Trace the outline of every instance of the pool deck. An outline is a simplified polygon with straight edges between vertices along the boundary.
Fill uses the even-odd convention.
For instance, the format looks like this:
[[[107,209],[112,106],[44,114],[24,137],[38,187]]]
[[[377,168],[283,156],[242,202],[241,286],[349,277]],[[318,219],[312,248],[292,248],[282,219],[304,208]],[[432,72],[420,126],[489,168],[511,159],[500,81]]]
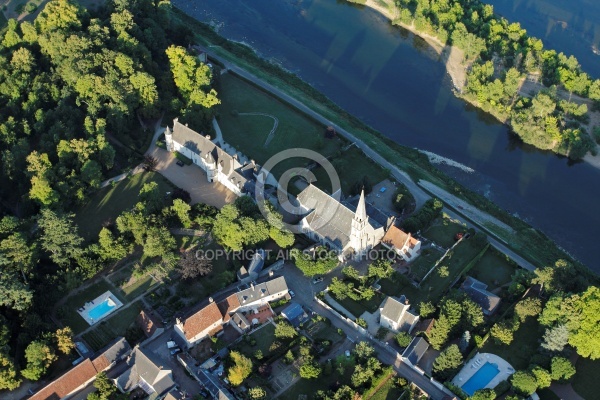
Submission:
[[[453,384],[461,388],[480,368],[488,362],[497,366],[499,373],[484,387],[480,389],[488,388],[493,389],[501,382],[507,380],[515,371],[513,367],[506,361],[502,358],[494,354],[488,353],[477,353],[474,357],[470,359],[452,381]]]
[[[78,312],[83,319],[91,326],[96,324],[104,319],[116,311],[123,306],[122,302],[114,295],[109,291],[107,291],[90,302],[86,302],[83,306],[78,309]],[[116,306],[110,310],[106,313],[99,319],[94,319],[89,316],[89,312],[96,307],[109,298]]]

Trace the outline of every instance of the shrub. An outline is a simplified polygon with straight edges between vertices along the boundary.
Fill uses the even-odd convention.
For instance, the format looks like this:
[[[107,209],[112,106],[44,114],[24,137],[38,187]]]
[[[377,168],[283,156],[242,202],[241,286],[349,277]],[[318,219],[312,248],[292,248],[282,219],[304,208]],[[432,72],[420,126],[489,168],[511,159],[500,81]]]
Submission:
[[[412,339],[412,336],[406,332],[399,332],[395,337],[395,339],[398,345],[403,348],[407,347],[410,343]]]
[[[553,380],[562,381],[567,380],[575,374],[576,370],[572,363],[567,359],[563,357],[557,356],[552,358],[551,365],[551,370],[550,372]]]
[[[523,371],[517,371],[512,375],[511,379],[511,383],[514,390],[523,395],[528,396],[535,392],[538,386],[536,379],[531,373]]]

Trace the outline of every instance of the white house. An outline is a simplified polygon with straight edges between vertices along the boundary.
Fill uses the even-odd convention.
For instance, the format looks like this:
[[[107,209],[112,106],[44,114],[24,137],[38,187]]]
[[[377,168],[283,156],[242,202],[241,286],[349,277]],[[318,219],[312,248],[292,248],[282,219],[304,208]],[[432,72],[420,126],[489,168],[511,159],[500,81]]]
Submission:
[[[177,319],[174,328],[175,332],[185,341],[188,347],[192,346],[206,337],[211,333],[220,330],[223,323],[223,317],[217,305],[211,299],[208,305],[207,305],[189,317],[184,320]]]
[[[382,303],[379,308],[380,316],[380,326],[397,332],[401,331],[405,331],[410,333],[419,319],[418,315],[414,314],[409,310],[410,306],[408,301],[405,296],[402,296],[398,299],[391,297],[387,297]]]
[[[255,164],[251,162],[242,165],[236,157],[227,153],[210,140],[210,136],[205,136],[180,123],[175,118],[172,131],[167,125],[165,132],[165,140],[168,151],[172,152],[176,151],[191,159],[193,163],[205,171],[209,182],[218,182],[222,184],[238,196],[247,193],[253,194],[254,190],[254,185],[257,177],[255,173],[258,168]]]
[[[406,261],[411,261],[419,254],[421,247],[421,242],[410,234],[404,232],[392,224],[388,229],[382,240],[382,244],[387,248],[392,250]]]
[[[349,257],[360,258],[379,243],[384,236],[385,232],[384,226],[369,217],[367,213],[364,190],[361,194],[355,212],[348,205],[340,202],[310,183],[298,196],[297,199],[304,216],[301,221],[301,231],[314,240],[329,248],[338,252],[341,261]]]
[[[251,283],[249,288],[239,292],[236,294],[240,304],[240,308],[237,310],[242,312],[257,309],[261,306],[273,301],[276,301],[282,298],[288,294],[288,288],[284,277],[280,277],[258,284]]]
[[[153,360],[153,356],[138,347],[136,347],[127,361],[129,368],[114,380],[117,387],[122,393],[128,393],[137,388],[141,388],[147,394],[157,397],[173,388],[175,385],[173,378],[172,370],[162,368],[161,364],[164,364],[159,360]]]

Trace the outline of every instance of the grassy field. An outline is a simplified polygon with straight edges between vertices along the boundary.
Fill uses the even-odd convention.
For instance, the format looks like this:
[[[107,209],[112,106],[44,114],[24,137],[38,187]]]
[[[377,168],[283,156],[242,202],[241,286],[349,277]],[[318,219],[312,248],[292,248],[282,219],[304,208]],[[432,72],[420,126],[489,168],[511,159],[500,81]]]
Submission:
[[[529,366],[531,359],[539,350],[539,345],[538,340],[542,335],[542,329],[536,319],[531,317],[521,324],[517,332],[515,332],[513,342],[508,346],[504,344],[496,344],[490,336],[480,351],[482,353],[493,353],[503,358],[513,366],[517,370],[524,370]]]
[[[145,293],[159,284],[159,283],[150,276],[145,276],[134,283],[128,286],[121,289],[125,295],[126,299],[130,301],[134,300],[137,297]]]
[[[598,390],[598,382],[600,382],[600,360],[592,360],[587,358],[579,357],[576,364],[576,369],[577,371],[573,379],[572,384],[573,389],[581,396],[587,400],[596,400],[600,399],[600,394]]]
[[[88,323],[80,316],[77,310],[87,302],[93,300],[98,296],[108,291],[110,291],[119,298],[119,299],[123,304],[127,304],[126,300],[115,287],[103,280],[101,280],[96,283],[86,288],[81,292],[71,295],[61,307],[59,311],[60,316],[59,317],[64,324],[71,327],[74,333],[77,334],[89,327]]]
[[[381,285],[381,291],[385,293],[386,295],[400,297],[401,295],[405,295],[411,304],[416,304],[421,301],[426,301],[428,298],[428,294],[409,283],[396,272],[391,278],[379,280],[379,284]]]
[[[411,273],[420,281],[442,256],[443,252],[438,250],[434,248],[428,248],[423,250],[422,250],[421,254],[415,261],[410,264]]]
[[[323,372],[318,378],[309,380],[305,379],[301,379],[280,396],[279,399],[290,400],[295,400],[299,399],[301,395],[308,395],[310,399],[313,394],[320,390],[327,391],[333,383],[338,383],[341,385],[350,385],[350,378],[354,370],[355,364],[353,357],[348,359],[343,355],[339,355],[333,362],[332,374],[328,375]],[[339,367],[343,366],[343,373],[340,374]]]
[[[272,344],[276,341],[282,341],[274,337],[275,327],[270,323],[250,335],[248,337],[256,340],[256,344],[252,347],[250,343],[244,340],[240,341],[238,346],[240,351],[241,352],[249,357],[252,357],[256,351],[260,350],[265,358],[269,358],[272,352],[269,350]]]
[[[441,247],[449,248],[455,244],[455,235],[460,232],[466,232],[466,228],[460,221],[454,220],[445,215],[437,223],[429,228],[423,235],[425,237],[431,240]]]
[[[313,339],[320,340],[330,340],[333,346],[340,341],[343,340],[343,336],[339,335],[336,328],[329,323],[322,321],[315,323],[307,329],[308,332]]]
[[[364,300],[356,301],[347,297],[342,300],[336,299],[336,301],[350,312],[357,318],[361,316],[365,311],[372,313],[375,312],[383,300],[385,296],[377,293],[369,300]]]
[[[399,398],[405,390],[397,387],[395,384],[396,377],[392,376],[391,378],[386,381],[379,389],[379,390],[370,397],[369,400],[395,400]]]
[[[170,182],[157,173],[151,172],[144,172],[130,177],[112,186],[103,189],[96,193],[89,203],[84,206],[77,211],[75,221],[79,228],[79,233],[87,240],[95,239],[101,229],[102,225],[105,221],[113,220],[124,211],[130,209],[137,203],[139,191],[145,183],[156,182],[159,187],[159,191],[162,193],[172,190],[173,186]]]
[[[222,100],[219,110],[219,123],[225,140],[250,158],[262,164],[274,155],[284,150],[294,148],[305,148],[313,150],[330,159],[339,175],[343,192],[348,194],[355,182],[365,176],[369,176],[371,183],[375,184],[388,177],[388,173],[368,158],[354,146],[342,152],[345,142],[338,138],[327,139],[324,134],[325,127],[245,81],[230,74],[221,75],[219,92]],[[305,166],[308,160],[304,158],[291,158],[280,163],[272,170],[277,179],[282,172],[290,168]],[[331,183],[324,168],[317,168],[312,171],[316,178],[315,185],[327,191],[331,191]],[[265,113],[278,119],[278,126],[270,143],[265,147],[265,142],[274,125],[273,118],[261,115],[241,115],[245,113]]]
[[[115,315],[102,322],[92,330],[83,335],[83,339],[96,351],[105,346],[110,342],[117,337],[126,335],[128,329],[134,322],[142,307],[141,301],[136,302],[130,305],[130,306],[115,313]]]
[[[492,290],[498,287],[511,282],[511,277],[518,267],[516,264],[505,255],[494,248],[490,247],[479,261],[469,273],[469,275],[487,284],[488,286],[488,290]]]

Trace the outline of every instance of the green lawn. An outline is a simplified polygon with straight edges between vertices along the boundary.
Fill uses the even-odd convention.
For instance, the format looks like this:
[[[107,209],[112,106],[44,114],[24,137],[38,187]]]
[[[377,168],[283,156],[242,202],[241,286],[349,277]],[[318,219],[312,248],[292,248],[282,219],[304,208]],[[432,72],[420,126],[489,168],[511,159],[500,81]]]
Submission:
[[[88,323],[81,317],[77,311],[80,307],[84,306],[86,302],[93,300],[100,295],[110,290],[115,295],[116,295],[123,304],[127,304],[127,300],[123,297],[115,287],[103,280],[99,280],[98,282],[84,289],[80,292],[72,295],[67,299],[63,306],[59,309],[57,313],[64,324],[71,327],[74,333],[77,334],[89,327]]]
[[[269,350],[272,344],[277,341],[281,342],[283,341],[274,337],[275,327],[270,323],[248,336],[256,340],[256,343],[253,347],[247,340],[241,340],[238,345],[240,352],[241,352],[251,358],[257,350],[260,350],[265,358],[269,358],[273,353]]]
[[[145,293],[159,284],[159,283],[150,276],[146,276],[141,278],[134,283],[126,287],[121,289],[125,295],[126,299],[130,301],[134,300],[137,297]]]
[[[314,340],[330,340],[333,345],[342,340],[343,340],[343,336],[339,335],[336,328],[329,323],[325,321],[321,321],[312,324],[307,330],[307,332]]]
[[[76,213],[75,221],[79,228],[79,233],[87,240],[92,240],[96,238],[104,222],[109,221],[114,221],[123,211],[131,209],[138,201],[138,195],[140,190],[145,183],[156,182],[159,186],[160,193],[165,193],[172,190],[173,186],[170,182],[157,173],[151,172],[143,172],[126,179],[112,186],[103,189],[96,193],[86,205],[79,209]]]
[[[397,400],[402,394],[405,390],[398,388],[395,384],[396,376],[393,376],[387,380],[379,389],[379,390],[370,397],[370,400]]]
[[[358,319],[365,311],[372,313],[376,311],[381,303],[385,297],[384,295],[377,293],[369,300],[364,300],[356,301],[347,297],[342,300],[336,299],[336,301],[350,312]]]
[[[442,256],[443,252],[434,248],[428,248],[424,249],[416,260],[410,264],[410,269],[412,274],[414,274],[416,279],[420,281]]]
[[[572,384],[573,389],[580,395],[587,400],[600,399],[600,394],[598,390],[598,382],[600,382],[600,360],[592,360],[587,358],[579,357],[576,364],[576,369],[577,371],[573,379]]]
[[[434,225],[429,228],[423,235],[425,237],[433,241],[438,245],[449,249],[455,242],[455,234],[461,232],[466,232],[467,228],[463,224],[456,220],[451,219],[445,213],[443,218]]]
[[[92,330],[83,335],[83,339],[96,351],[105,346],[114,339],[120,336],[125,336],[129,327],[134,323],[135,319],[139,314],[142,307],[141,301],[139,301],[126,308],[118,311],[108,319],[102,322]]]
[[[517,370],[524,370],[529,366],[531,359],[539,350],[539,340],[543,334],[543,330],[538,322],[535,318],[531,317],[521,324],[519,330],[514,335],[514,340],[510,345],[500,344],[496,344],[490,336],[480,351],[482,353],[493,353],[503,358],[507,361]]]
[[[387,295],[390,296],[400,297],[401,295],[405,295],[411,304],[415,305],[422,301],[426,301],[428,297],[428,294],[409,283],[406,278],[395,272],[391,278],[380,280],[379,283],[381,286],[381,291]]]
[[[348,359],[344,355],[340,355],[333,361],[332,372],[329,376],[323,372],[318,378],[308,380],[302,378],[279,397],[280,399],[289,400],[295,400],[299,399],[301,395],[307,395],[309,399],[319,390],[327,391],[332,385],[338,383],[341,385],[350,385],[350,378],[354,370],[355,364],[353,357]],[[343,366],[343,372],[341,375],[338,367]]]
[[[512,260],[502,253],[490,246],[486,252],[480,260],[468,274],[488,285],[488,290],[492,290],[498,287],[511,282],[512,280],[511,276],[512,276],[518,267]]]

